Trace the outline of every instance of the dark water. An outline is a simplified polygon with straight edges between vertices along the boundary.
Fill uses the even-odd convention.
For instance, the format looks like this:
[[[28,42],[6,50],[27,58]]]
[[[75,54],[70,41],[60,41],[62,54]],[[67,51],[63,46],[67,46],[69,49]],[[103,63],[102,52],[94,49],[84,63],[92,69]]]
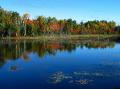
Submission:
[[[70,40],[48,41],[34,41],[36,40],[29,41],[26,40],[22,41],[0,41],[0,89],[119,89],[120,87],[120,45],[118,42],[114,41],[104,40],[106,41],[83,40],[85,41],[77,40]]]

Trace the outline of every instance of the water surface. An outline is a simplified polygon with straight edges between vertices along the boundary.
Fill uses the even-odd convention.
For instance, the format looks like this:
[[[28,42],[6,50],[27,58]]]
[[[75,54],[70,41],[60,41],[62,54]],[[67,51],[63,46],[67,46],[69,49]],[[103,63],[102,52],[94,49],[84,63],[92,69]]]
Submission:
[[[70,40],[48,41],[42,40],[44,41],[32,40],[33,41],[26,40],[18,41],[14,40],[14,41],[9,40],[9,41],[2,40],[1,42],[0,40],[0,89],[115,89],[120,88],[120,45],[118,42],[114,41],[104,40],[106,41],[83,40],[85,41],[79,40]]]

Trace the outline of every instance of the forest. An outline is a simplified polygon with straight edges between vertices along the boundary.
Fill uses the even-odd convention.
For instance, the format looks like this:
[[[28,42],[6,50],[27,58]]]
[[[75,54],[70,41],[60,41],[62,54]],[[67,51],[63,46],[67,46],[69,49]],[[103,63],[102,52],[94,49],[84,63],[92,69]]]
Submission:
[[[81,21],[79,24],[76,20],[68,19],[59,20],[54,17],[50,17],[38,16],[37,18],[33,19],[30,18],[30,14],[26,13],[22,16],[20,16],[18,12],[10,11],[8,11],[0,7],[0,37],[11,37],[26,36],[35,37],[33,36],[50,35],[75,35],[98,34],[120,34],[120,26],[115,24],[117,23],[113,21],[100,20],[96,20],[84,22]]]

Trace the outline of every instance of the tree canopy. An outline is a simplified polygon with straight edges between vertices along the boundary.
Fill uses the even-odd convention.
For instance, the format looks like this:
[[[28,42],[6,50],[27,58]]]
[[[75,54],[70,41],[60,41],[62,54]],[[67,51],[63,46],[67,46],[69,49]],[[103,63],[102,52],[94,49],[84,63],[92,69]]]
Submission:
[[[36,36],[43,35],[64,34],[68,34],[66,35],[73,34],[120,34],[120,26],[117,26],[115,22],[114,21],[110,21],[100,20],[102,21],[96,20],[90,21],[77,23],[76,21],[71,19],[67,19],[59,20],[54,17],[49,17],[39,16],[35,19],[30,19],[30,15],[27,13],[26,13],[22,16],[20,16],[18,12],[11,11],[7,11],[0,7],[0,35],[1,37],[5,37],[10,36],[8,37],[15,36]]]

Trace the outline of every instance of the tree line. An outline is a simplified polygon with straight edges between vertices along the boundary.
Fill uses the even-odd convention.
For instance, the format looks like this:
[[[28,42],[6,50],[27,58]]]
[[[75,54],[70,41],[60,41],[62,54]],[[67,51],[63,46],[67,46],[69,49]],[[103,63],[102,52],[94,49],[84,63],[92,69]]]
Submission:
[[[120,26],[117,26],[115,22],[114,21],[110,21],[100,20],[102,21],[96,20],[90,21],[77,23],[76,21],[71,19],[67,19],[59,20],[54,17],[50,17],[38,16],[38,17],[34,19],[30,19],[30,15],[27,13],[26,13],[22,16],[20,16],[18,12],[4,10],[4,9],[0,7],[0,36],[3,37],[9,37],[26,36],[32,36],[49,35],[55,35],[53,34],[64,35],[62,34],[68,35],[91,34],[120,34]]]

